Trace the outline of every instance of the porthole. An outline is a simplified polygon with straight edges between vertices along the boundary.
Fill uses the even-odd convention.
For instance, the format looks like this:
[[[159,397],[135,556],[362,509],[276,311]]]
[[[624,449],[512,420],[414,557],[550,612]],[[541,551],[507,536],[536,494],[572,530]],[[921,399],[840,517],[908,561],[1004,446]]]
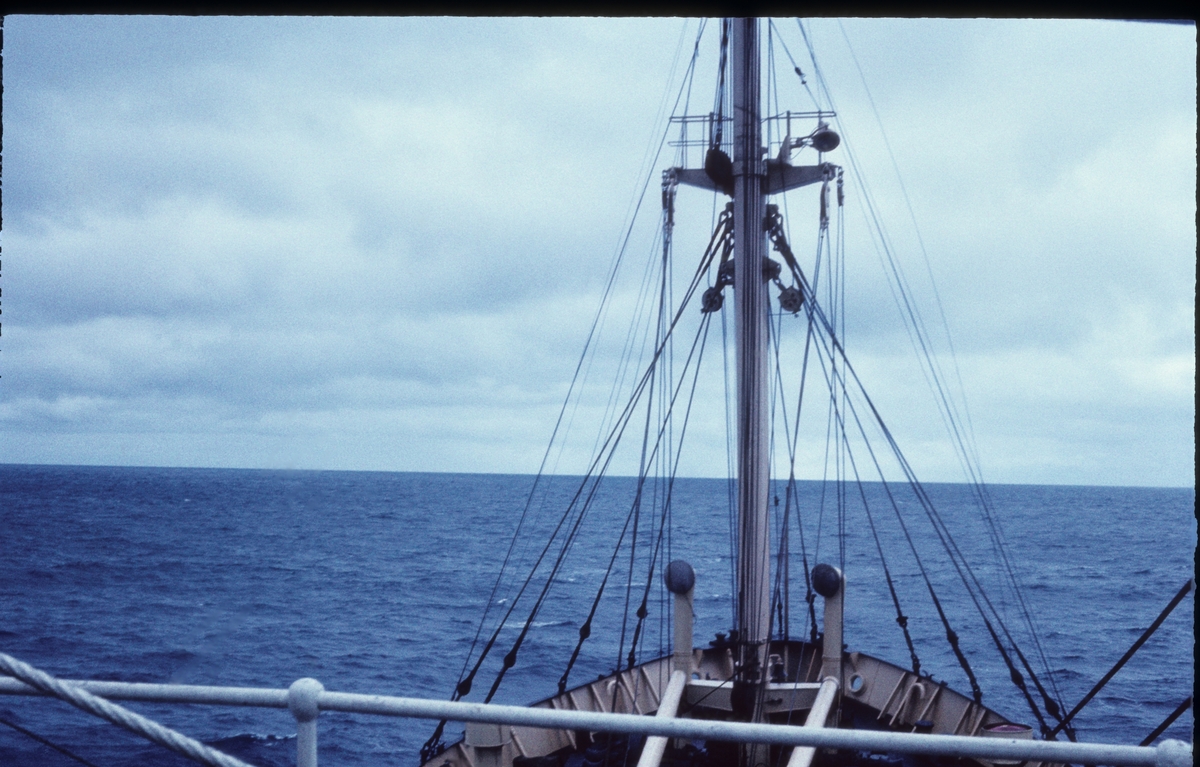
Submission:
[[[851,694],[857,695],[862,693],[865,687],[865,682],[861,675],[855,674],[850,677],[848,688]]]

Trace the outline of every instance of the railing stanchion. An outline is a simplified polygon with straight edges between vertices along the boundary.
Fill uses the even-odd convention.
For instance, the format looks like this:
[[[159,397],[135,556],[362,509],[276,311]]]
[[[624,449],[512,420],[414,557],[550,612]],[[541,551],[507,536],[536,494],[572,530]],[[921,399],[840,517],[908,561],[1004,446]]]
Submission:
[[[324,690],[323,684],[313,678],[301,678],[292,684],[288,691],[288,707],[297,722],[297,767],[317,767],[317,717],[319,713],[318,697]]]

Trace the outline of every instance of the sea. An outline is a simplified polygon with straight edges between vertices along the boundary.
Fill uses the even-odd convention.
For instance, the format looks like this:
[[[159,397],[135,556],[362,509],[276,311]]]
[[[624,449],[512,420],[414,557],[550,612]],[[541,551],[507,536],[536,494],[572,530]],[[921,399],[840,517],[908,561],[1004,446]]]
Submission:
[[[645,661],[668,649],[661,572],[664,561],[686,558],[696,570],[697,645],[732,626],[728,482],[714,479],[676,479],[666,523],[654,512],[639,517],[639,547],[631,554],[628,515],[634,479],[606,479],[577,528],[573,517],[552,537],[579,479],[543,481],[530,504],[533,477],[508,475],[0,465],[0,650],[60,678],[285,688],[302,676],[317,678],[327,690],[446,699],[500,615],[510,608],[540,551],[555,562],[567,529],[576,533],[537,615],[527,610],[546,577],[538,575],[515,609],[467,700],[480,700],[504,655],[526,627],[529,633],[495,701],[526,704],[554,694],[605,572],[611,571],[591,633],[572,669],[571,686],[609,672],[628,654],[641,597],[649,606],[636,654]],[[925,486],[960,552],[1045,684],[1070,708],[1111,668],[1195,573],[1195,489],[991,485],[992,521],[980,514],[967,485]],[[792,636],[808,636],[803,569],[824,560],[846,571],[846,644],[907,667],[910,659],[882,573],[886,561],[925,672],[969,693],[928,595],[926,576],[938,593],[989,704],[1013,720],[1034,724],[1033,715],[981,623],[978,612],[924,512],[910,497],[896,500],[914,544],[910,547],[881,486],[841,495],[817,482],[802,482],[797,496],[801,523],[788,519],[788,552],[776,560],[792,577],[781,622]],[[1081,740],[1137,744],[1193,692],[1194,680],[1193,596],[1189,595],[1075,720]],[[191,762],[55,699],[0,695],[0,765],[183,765]],[[295,765],[295,723],[287,710],[131,703],[127,707],[256,765]],[[433,722],[325,712],[319,716],[319,762],[340,767],[415,765]],[[1191,742],[1194,719],[1189,710],[1163,735]],[[836,507],[839,496],[847,506],[840,535]],[[1021,590],[1005,586],[1010,569]]]

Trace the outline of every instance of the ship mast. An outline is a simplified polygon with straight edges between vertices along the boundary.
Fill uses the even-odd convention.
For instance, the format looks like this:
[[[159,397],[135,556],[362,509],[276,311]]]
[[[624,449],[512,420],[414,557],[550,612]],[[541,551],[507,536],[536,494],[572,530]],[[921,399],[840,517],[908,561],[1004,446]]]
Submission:
[[[785,141],[778,159],[768,160],[762,141],[760,89],[760,51],[757,19],[726,19],[729,49],[728,66],[732,89],[733,159],[722,152],[718,139],[709,147],[704,169],[673,168],[664,173],[664,205],[670,206],[675,185],[680,183],[722,192],[733,197],[733,276],[737,380],[737,474],[738,546],[736,606],[737,657],[730,702],[736,719],[762,722],[771,621],[769,495],[768,302],[768,275],[780,268],[767,259],[767,196],[830,179],[835,167],[827,163],[805,166],[791,166],[788,152],[799,146],[812,146],[822,153],[836,147],[840,139],[822,123],[810,137]],[[766,747],[750,746],[742,754],[742,767],[755,767],[767,759]],[[703,311],[721,308],[720,289],[729,283],[720,281],[708,290],[717,294]]]
[[[734,285],[737,356],[737,494],[739,515],[737,629],[741,647],[738,691],[743,715],[756,722],[761,719],[760,687],[763,681],[770,622],[770,571],[768,431],[768,294],[762,266],[766,257],[765,208],[765,157],[761,141],[759,48],[757,18],[730,19],[730,66],[732,71],[735,274]]]

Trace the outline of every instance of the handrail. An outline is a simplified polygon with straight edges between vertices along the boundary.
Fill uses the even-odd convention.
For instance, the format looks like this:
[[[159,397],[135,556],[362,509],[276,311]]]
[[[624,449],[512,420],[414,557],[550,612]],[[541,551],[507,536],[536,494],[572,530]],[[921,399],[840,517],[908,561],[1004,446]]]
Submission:
[[[194,760],[213,767],[252,767],[243,761],[208,746],[148,718],[93,694],[80,687],[56,678],[45,672],[6,654],[0,652],[0,672],[16,677],[29,687],[43,694],[52,696]]]
[[[424,719],[485,722],[543,728],[597,731],[684,738],[951,756],[979,759],[1118,765],[1133,767],[1189,767],[1192,763],[1192,745],[1176,740],[1165,740],[1156,747],[1148,747],[874,731],[806,728],[792,725],[758,724],[587,712],[324,691],[315,694],[317,709]],[[116,699],[288,708],[288,690],[84,681],[70,683]],[[0,694],[45,695],[40,691],[12,679],[0,678]]]
[[[141,683],[131,683],[110,681],[61,679],[66,683],[83,689],[97,696],[117,700],[174,703],[204,704],[288,709],[288,689]],[[0,694],[17,695],[43,695],[43,693],[11,677],[0,676]]]

